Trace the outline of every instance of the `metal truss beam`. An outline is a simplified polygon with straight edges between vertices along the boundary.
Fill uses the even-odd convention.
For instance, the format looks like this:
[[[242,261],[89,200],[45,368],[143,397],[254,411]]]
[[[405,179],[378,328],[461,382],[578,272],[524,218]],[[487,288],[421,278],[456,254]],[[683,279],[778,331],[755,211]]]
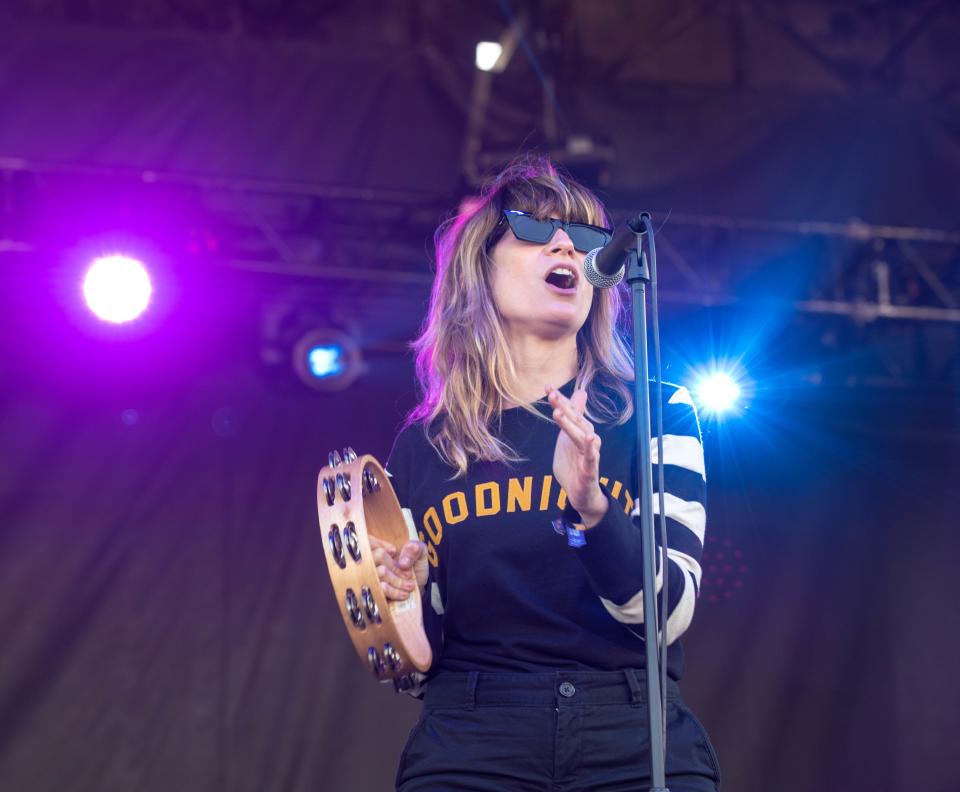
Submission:
[[[873,225],[857,218],[841,222],[767,219],[673,212],[653,213],[668,220],[667,232],[658,237],[662,256],[680,280],[659,292],[664,303],[696,305],[762,305],[811,314],[846,316],[859,323],[887,320],[960,324],[960,277],[943,278],[960,266],[960,232],[915,226]],[[211,197],[203,202],[210,212],[227,213],[229,222],[250,244],[237,244],[235,255],[224,254],[219,262],[233,268],[290,277],[429,287],[432,276],[427,266],[426,243],[448,200],[443,196],[345,186],[217,178],[196,178],[185,175],[98,168],[64,168],[0,157],[0,172],[29,172],[50,178],[72,176],[132,179],[151,189],[154,184],[193,188]],[[684,228],[690,231],[723,231],[744,239],[782,235],[788,237],[822,237],[862,245],[869,262],[859,273],[861,282],[840,284],[844,299],[756,300],[708,277],[703,254],[693,252],[696,246],[680,244],[673,231]],[[306,259],[290,241],[290,231],[260,211],[262,200],[302,202],[305,197],[332,200],[340,214],[330,222],[327,247],[338,253]],[[387,226],[396,217],[396,229],[387,229],[384,240],[357,239],[352,228],[341,227],[353,211],[366,214],[381,209]],[[6,227],[0,241],[0,254],[27,255],[42,252],[42,240],[27,239],[19,228]],[[933,301],[891,293],[891,274],[903,276],[905,266],[926,288]],[[938,272],[927,254],[933,250],[941,260]],[[7,193],[7,202],[18,200],[15,190]],[[340,266],[344,262],[364,262],[359,266]],[[6,213],[7,224],[16,213]],[[821,279],[830,273],[824,265]],[[898,267],[892,270],[891,253]],[[229,201],[214,198],[228,195]]]

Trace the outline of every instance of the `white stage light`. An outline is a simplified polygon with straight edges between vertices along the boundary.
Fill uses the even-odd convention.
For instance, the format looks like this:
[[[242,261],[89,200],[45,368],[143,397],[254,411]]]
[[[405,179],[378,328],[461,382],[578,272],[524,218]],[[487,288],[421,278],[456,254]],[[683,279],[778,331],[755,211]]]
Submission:
[[[499,42],[481,41],[476,44],[475,61],[476,68],[482,71],[493,71],[497,64],[503,52],[503,47]]]

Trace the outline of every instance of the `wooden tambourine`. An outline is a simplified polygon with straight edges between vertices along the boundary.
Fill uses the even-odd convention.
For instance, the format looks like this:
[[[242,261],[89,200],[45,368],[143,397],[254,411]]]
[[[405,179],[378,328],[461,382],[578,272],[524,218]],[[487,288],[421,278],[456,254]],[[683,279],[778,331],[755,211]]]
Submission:
[[[426,672],[432,661],[432,652],[423,627],[420,591],[416,588],[406,600],[387,601],[378,577],[368,536],[373,535],[400,548],[410,539],[409,532],[398,501],[384,470],[372,455],[358,457],[352,449],[345,447],[342,458],[336,450],[329,454],[329,464],[319,472],[317,491],[318,515],[329,574],[345,625],[356,650],[379,680],[393,679],[398,691],[413,686],[412,672]]]

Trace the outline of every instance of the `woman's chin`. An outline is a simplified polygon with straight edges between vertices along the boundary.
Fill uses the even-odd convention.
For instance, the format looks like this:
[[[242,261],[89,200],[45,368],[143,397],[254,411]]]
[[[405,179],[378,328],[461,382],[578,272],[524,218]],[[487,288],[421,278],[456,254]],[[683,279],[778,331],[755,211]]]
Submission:
[[[574,313],[565,314],[560,311],[546,316],[536,323],[537,334],[546,339],[555,340],[562,340],[574,336],[578,333],[584,322]]]

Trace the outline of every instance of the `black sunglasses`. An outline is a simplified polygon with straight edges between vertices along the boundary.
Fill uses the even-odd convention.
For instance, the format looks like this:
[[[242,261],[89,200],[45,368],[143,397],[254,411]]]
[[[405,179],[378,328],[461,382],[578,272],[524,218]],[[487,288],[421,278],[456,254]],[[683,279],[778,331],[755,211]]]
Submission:
[[[568,222],[553,218],[539,220],[527,213],[519,210],[506,209],[487,244],[488,252],[502,235],[497,231],[505,220],[517,239],[544,245],[551,240],[558,228],[562,228],[569,237],[576,250],[586,253],[596,248],[602,247],[608,243],[612,237],[610,229],[583,223]]]

